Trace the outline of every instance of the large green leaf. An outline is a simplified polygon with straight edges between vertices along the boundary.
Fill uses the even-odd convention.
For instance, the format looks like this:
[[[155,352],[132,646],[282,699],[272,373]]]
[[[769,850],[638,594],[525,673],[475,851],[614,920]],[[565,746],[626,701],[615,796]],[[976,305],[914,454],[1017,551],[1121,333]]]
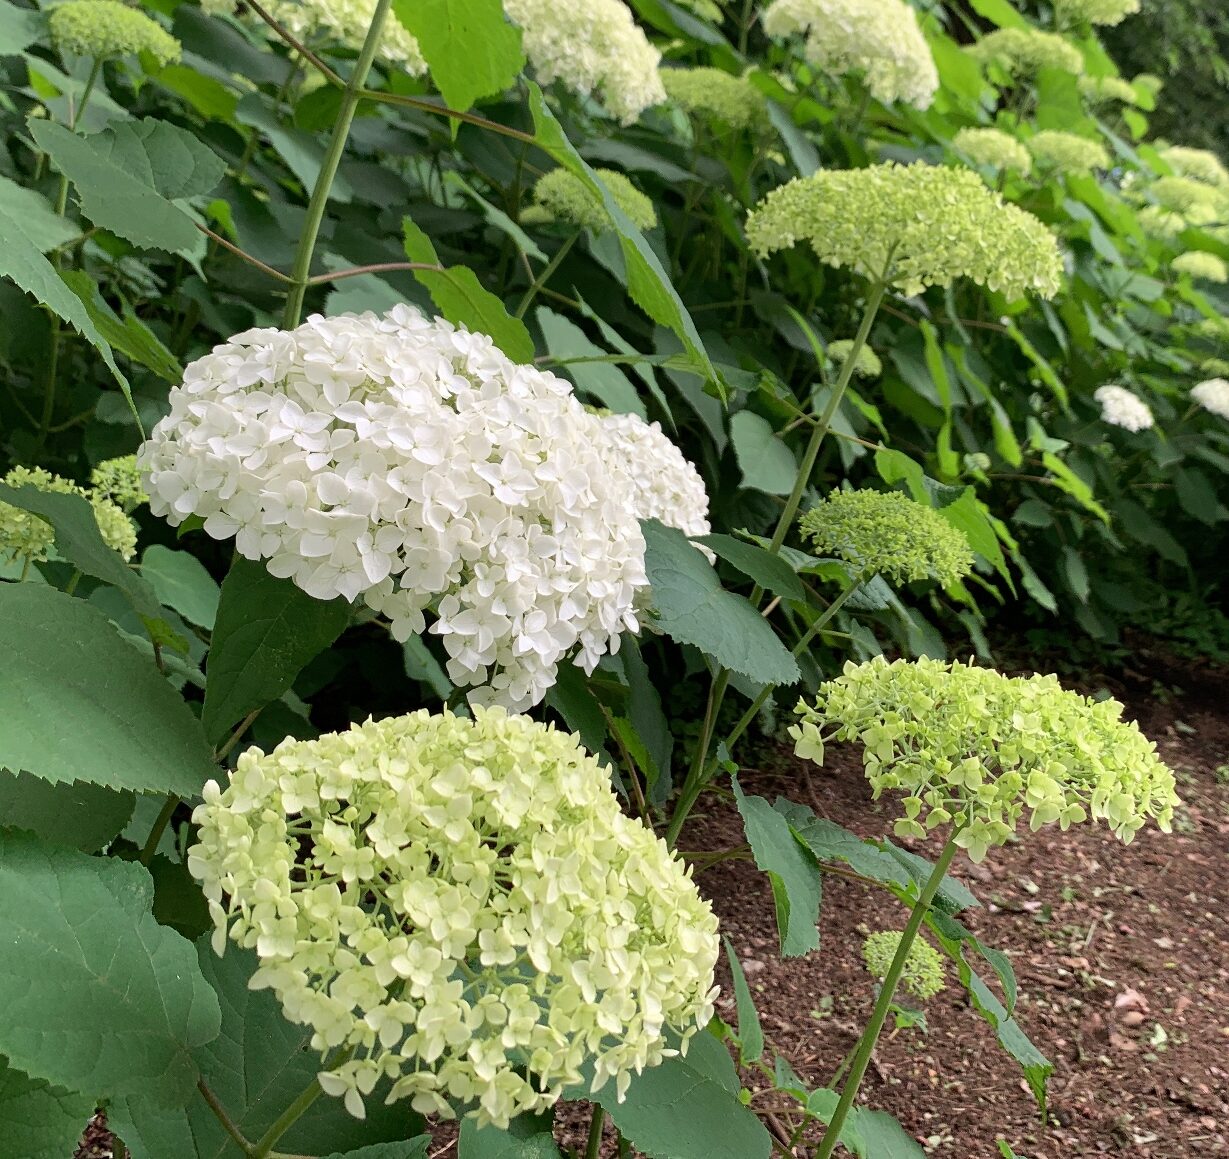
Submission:
[[[193,947],[176,933],[157,924],[150,912],[153,890],[148,872],[140,865],[49,845],[27,833],[0,833],[0,943],[0,990],[5,994],[5,1016],[0,1021],[0,1050],[22,1071],[64,1087],[108,1099],[138,1092],[152,1100],[174,1105],[190,1096],[198,1076],[193,1054],[217,1035],[221,1020],[217,999],[201,974]]]
[[[540,1115],[521,1115],[514,1119],[505,1130],[490,1126],[479,1128],[473,1119],[465,1119],[461,1125],[456,1159],[559,1159],[560,1153],[552,1132],[552,1114],[545,1113]]]
[[[271,576],[263,564],[238,557],[223,583],[207,668],[208,683],[202,717],[206,736],[215,746],[247,714],[286,693],[305,664],[330,645],[348,624],[351,608],[344,598],[326,602],[312,598],[288,580]]]
[[[706,546],[718,556],[748,576],[767,591],[786,599],[802,602],[806,601],[806,592],[794,569],[778,554],[774,554],[755,544],[722,533],[696,537],[696,541]]]
[[[0,0],[0,56],[17,55],[44,35],[47,29],[47,13],[18,7],[4,0]]]
[[[514,82],[524,63],[520,31],[506,20],[500,0],[394,0],[393,8],[397,18],[416,38],[430,70],[431,78],[448,104],[458,110],[467,110],[480,98],[501,93]]]
[[[0,585],[0,705],[0,764],[14,770],[24,770],[54,783],[78,781],[120,789],[194,797],[216,770],[198,720],[154,666],[140,656],[98,608],[45,585]]]
[[[798,469],[794,456],[776,435],[768,422],[756,413],[743,410],[734,415],[730,422],[730,432],[742,478],[742,486],[777,495],[788,495],[794,486]]]
[[[623,1135],[641,1152],[652,1159],[767,1159],[772,1149],[771,1137],[754,1113],[738,1100],[738,1079],[728,1052],[712,1035],[702,1031],[692,1039],[686,1057],[674,1057],[633,1077],[623,1102],[617,1101],[610,1084],[595,1096]]]
[[[0,814],[6,826],[28,830],[52,842],[92,852],[101,848],[124,829],[133,814],[134,794],[85,783],[52,783],[26,772],[14,773],[0,768]]]
[[[159,545],[151,545],[144,553],[142,559],[142,575],[151,585],[162,603],[178,612],[187,620],[208,630],[213,630],[220,598],[220,587],[195,556]]]
[[[73,1154],[86,1125],[94,1114],[95,1100],[88,1096],[66,1091],[9,1067],[0,1058],[0,1155],[5,1159],[62,1159]]]
[[[70,222],[55,212],[50,202],[37,191],[20,185],[6,177],[0,177],[0,210],[12,217],[21,221],[29,240],[43,253],[70,242],[80,234],[80,230]]]
[[[677,642],[693,645],[725,667],[761,684],[789,684],[799,678],[797,663],[770,626],[746,599],[724,591],[716,574],[700,551],[679,531],[651,520],[642,523],[647,545],[646,562],[656,614],[656,625]]]
[[[325,1156],[325,1159],[426,1159],[433,1139],[428,1135],[419,1135],[412,1139],[373,1144],[344,1152],[337,1151]]]

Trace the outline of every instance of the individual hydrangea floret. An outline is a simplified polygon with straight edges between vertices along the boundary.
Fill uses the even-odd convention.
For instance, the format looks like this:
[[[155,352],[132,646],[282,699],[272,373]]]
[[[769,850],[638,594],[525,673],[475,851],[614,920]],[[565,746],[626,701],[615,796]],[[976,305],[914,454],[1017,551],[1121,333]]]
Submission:
[[[751,249],[762,257],[806,239],[824,264],[848,267],[873,280],[883,279],[906,295],[918,294],[931,285],[944,286],[963,276],[1014,299],[1033,291],[1050,298],[1059,288],[1062,266],[1055,237],[1038,219],[989,190],[974,171],[916,163],[905,166],[888,163],[855,170],[822,170],[774,189],[749,214],[745,230]]]
[[[100,58],[148,53],[163,67],[181,59],[182,49],[180,42],[144,13],[116,0],[67,0],[52,9],[48,18],[52,41],[58,50],[71,55]]]
[[[1113,102],[1136,105],[1138,99],[1135,87],[1132,83],[1119,76],[1081,76],[1078,82],[1079,92],[1092,104],[1107,104]]]
[[[1229,381],[1224,378],[1213,378],[1200,383],[1191,390],[1191,399],[1209,412],[1222,418],[1229,419]]]
[[[1229,269],[1224,260],[1213,254],[1203,251],[1189,251],[1177,256],[1171,264],[1173,270],[1178,273],[1186,274],[1193,278],[1220,284],[1229,282]]]
[[[834,554],[854,565],[863,574],[878,574],[895,581],[912,581],[932,578],[945,585],[957,584],[972,569],[973,557],[966,537],[933,509],[916,502],[903,493],[862,489],[833,491],[800,518],[800,531],[821,553]]]
[[[91,471],[91,487],[95,496],[109,500],[128,514],[149,501],[149,496],[145,492],[135,454],[104,460]]]
[[[638,628],[634,605],[645,583],[644,542],[635,514],[632,480],[609,463],[599,420],[585,412],[568,383],[546,372],[510,362],[488,338],[399,305],[387,314],[313,316],[296,330],[254,329],[238,335],[187,367],[183,384],[170,392],[170,410],[138,453],[154,513],[176,524],[195,514],[213,538],[235,538],[237,551],[318,598],[360,599],[389,618],[400,641],[424,630],[428,612],[449,656],[448,671],[454,684],[478,688],[470,697],[520,709],[538,702],[554,682],[558,664],[570,657],[588,671],[617,646],[620,632]]]
[[[1166,146],[1159,150],[1162,159],[1177,175],[1194,179],[1222,189],[1229,188],[1229,171],[1216,154],[1208,150],[1182,146]]]
[[[614,229],[614,224],[604,205],[582,180],[566,169],[560,167],[546,173],[534,186],[534,202],[550,216],[599,233]],[[650,198],[637,189],[625,175],[617,171],[599,168],[594,170],[617,204],[639,230],[649,230],[657,225],[656,210]]]
[[[1055,15],[1063,25],[1096,25],[1111,26],[1116,25],[1128,16],[1139,12],[1141,8],[1141,0],[1054,0]]]
[[[860,378],[873,379],[880,377],[883,370],[882,361],[874,350],[864,342],[858,353],[852,373]],[[852,339],[839,339],[828,344],[827,353],[830,359],[839,366],[843,366],[852,351],[854,343]]]
[[[1151,409],[1139,397],[1129,390],[1118,385],[1107,384],[1098,388],[1094,393],[1094,399],[1101,405],[1101,421],[1134,432],[1152,428],[1155,421]]]
[[[660,54],[649,42],[627,6],[619,0],[585,0],[584,4],[569,0],[504,0],[504,9],[509,18],[522,28],[525,53],[543,85],[559,80],[570,90],[582,96],[595,95],[609,112],[626,125],[636,120],[643,110],[667,99],[658,74]]]
[[[1080,135],[1057,130],[1042,130],[1028,140],[1027,145],[1038,166],[1053,172],[1073,175],[1086,174],[1096,169],[1109,169],[1112,163],[1109,153],[1101,143]]]
[[[200,830],[187,862],[208,900],[217,954],[229,940],[255,951],[260,963],[249,985],[273,990],[288,1020],[310,1026],[314,1051],[350,1051],[349,1060],[320,1074],[321,1086],[359,1117],[377,1081],[392,1079],[388,1100],[408,1099],[417,1112],[452,1117],[456,1105],[483,1124],[505,1125],[518,1114],[547,1109],[591,1067],[593,1091],[612,1081],[620,1099],[633,1074],[660,1062],[705,1025],[713,1012],[717,922],[683,864],[653,832],[621,812],[607,773],[570,735],[522,716],[478,708],[472,719],[424,712],[366,723],[310,741],[286,740],[269,754],[252,748],[241,756],[224,789],[209,781],[192,819]]]
[[[872,97],[886,104],[902,101],[921,109],[928,108],[940,83],[932,52],[921,31],[915,10],[903,0],[774,0],[763,13],[762,24],[767,35],[780,40],[796,35],[805,37],[804,55],[810,64],[832,76],[860,73]]]
[[[976,164],[988,166],[1000,170],[1011,170],[1026,174],[1031,170],[1032,159],[1027,147],[1005,131],[988,127],[961,128],[953,140],[953,147],[965,155]]]
[[[922,1001],[934,997],[946,987],[946,972],[943,958],[924,938],[918,937],[911,945],[901,975],[901,984]],[[880,931],[870,935],[863,941],[862,954],[867,970],[881,981],[885,978],[898,950],[903,935],[902,931]]]
[[[769,124],[766,97],[745,77],[738,77],[716,68],[702,67],[698,68],[669,68],[661,70],[661,79],[669,99],[696,118],[716,121],[737,129],[761,129]]]
[[[862,664],[847,663],[842,675],[821,685],[815,705],[799,704],[800,723],[790,728],[799,757],[821,759],[827,740],[858,741],[863,747],[863,764],[876,800],[885,790],[903,793],[903,816],[894,824],[897,836],[922,837],[935,826],[952,823],[956,842],[976,862],[991,848],[1006,843],[1026,808],[1033,830],[1057,821],[1062,829],[1091,817],[1105,820],[1117,837],[1128,843],[1150,817],[1168,833],[1177,801],[1173,775],[1135,723],[1121,720],[1122,705],[1112,699],[1099,701],[1062,688],[1055,676],[1009,677],[991,669],[930,659],[888,661],[882,655]]]
[[[1032,28],[1004,28],[992,32],[966,49],[969,53],[982,64],[996,63],[1014,76],[1025,79],[1033,77],[1043,69],[1055,69],[1079,75],[1084,71],[1083,56],[1077,47],[1061,35]]]
[[[31,486],[43,492],[76,495],[90,501],[104,543],[127,561],[135,554],[137,538],[135,527],[125,513],[105,496],[93,494],[69,480],[42,469],[18,466],[11,469],[3,478],[4,483],[13,488]],[[12,504],[0,502],[0,556],[32,563],[46,560],[56,537],[52,525],[42,518]]]

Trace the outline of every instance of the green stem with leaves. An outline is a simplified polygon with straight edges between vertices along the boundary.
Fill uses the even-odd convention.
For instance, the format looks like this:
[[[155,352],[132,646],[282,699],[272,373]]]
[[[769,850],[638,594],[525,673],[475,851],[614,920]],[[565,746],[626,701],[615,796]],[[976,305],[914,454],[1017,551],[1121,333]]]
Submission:
[[[377,0],[369,28],[353,70],[344,88],[342,101],[323,162],[313,190],[291,273],[291,280],[283,315],[283,328],[289,330],[297,326],[301,318],[304,300],[311,278],[310,271],[316,243],[323,220],[334,180],[347,145],[350,129],[381,39],[383,27],[391,8],[392,0]]]
[[[815,1155],[815,1159],[829,1159],[836,1147],[849,1112],[855,1100],[881,1031],[890,1010],[906,963],[923,921],[945,877],[958,848],[956,842],[957,834],[953,833],[946,844],[911,913],[897,950],[883,982],[870,1018],[859,1040],[840,1099]]]
[[[577,231],[561,244],[559,248],[529,287],[515,311],[515,318],[523,318],[533,300],[546,284],[579,238],[581,231]]]

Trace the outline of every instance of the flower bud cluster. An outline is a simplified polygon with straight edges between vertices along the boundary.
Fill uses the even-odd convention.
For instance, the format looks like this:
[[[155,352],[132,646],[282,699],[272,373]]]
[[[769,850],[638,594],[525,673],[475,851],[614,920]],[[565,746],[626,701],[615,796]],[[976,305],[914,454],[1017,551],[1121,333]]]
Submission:
[[[965,155],[976,164],[988,166],[1000,170],[1010,170],[1025,174],[1031,169],[1032,159],[1027,147],[1008,133],[998,129],[987,127],[972,127],[961,129],[955,136],[952,143],[954,148]]]
[[[669,1057],[668,1033],[685,1042],[712,1017],[718,924],[684,866],[650,830],[622,813],[606,773],[572,736],[524,717],[478,708],[473,719],[424,712],[369,723],[310,741],[286,740],[268,755],[254,748],[241,755],[225,789],[210,781],[193,819],[200,831],[187,863],[204,890],[215,925],[214,950],[221,955],[228,937],[260,958],[251,987],[272,989],[289,1020],[310,1026],[315,1051],[343,1051],[348,1060],[320,1074],[321,1085],[358,1117],[377,1082],[392,1080],[388,1100],[408,1099],[417,1112],[451,1117],[462,1106],[482,1124],[505,1126],[513,1116],[550,1107],[591,1063],[594,1091],[613,1079],[620,1099],[632,1075]]]
[[[1094,391],[1094,398],[1101,406],[1101,417],[1104,422],[1134,432],[1152,428],[1155,420],[1150,408],[1136,394],[1121,386],[1107,383]]]
[[[1141,0],[1055,0],[1054,7],[1056,17],[1063,25],[1116,25],[1128,16],[1139,12],[1141,8]]]
[[[1062,267],[1055,236],[1035,217],[987,189],[978,175],[970,170],[918,163],[905,166],[890,163],[852,170],[821,170],[811,176],[795,179],[769,192],[747,218],[746,232],[750,248],[762,257],[806,239],[824,264],[848,267],[873,280],[882,279],[908,296],[965,277],[1014,299],[1033,291],[1048,298],[1058,291]]]
[[[148,502],[149,498],[144,489],[135,454],[113,458],[99,463],[91,473],[91,486],[94,496],[108,500],[127,513]]]
[[[127,561],[135,554],[137,539],[136,528],[122,509],[107,496],[87,490],[68,480],[41,469],[18,466],[11,469],[3,478],[4,483],[13,488],[31,486],[43,492],[77,495],[90,501],[104,543]],[[32,513],[5,502],[0,502],[0,557],[32,563],[46,560],[56,537],[52,524]]]
[[[1229,419],[1229,382],[1224,378],[1213,378],[1200,383],[1191,390],[1192,400],[1211,413],[1225,419]]]
[[[901,976],[901,984],[918,998],[924,1000],[934,997],[946,987],[945,963],[939,952],[922,937],[917,937],[910,947]],[[886,977],[904,934],[900,931],[880,931],[870,935],[863,941],[862,956],[868,972],[882,981]]]
[[[569,222],[581,228],[600,233],[613,230],[614,224],[604,204],[581,179],[565,168],[559,167],[544,174],[536,183],[534,189],[534,202],[551,217]],[[606,187],[614,201],[640,231],[653,229],[657,223],[657,214],[652,200],[644,194],[621,172],[599,167],[593,171]]]
[[[1171,268],[1178,273],[1186,274],[1193,278],[1220,284],[1229,282],[1229,268],[1223,259],[1211,253],[1203,251],[1187,251],[1175,257],[1171,264]]]
[[[988,34],[965,50],[983,65],[997,64],[1013,76],[1026,79],[1031,78],[1044,69],[1054,69],[1081,75],[1084,70],[1084,61],[1080,50],[1062,35],[1031,28],[1002,28]]]
[[[697,119],[715,121],[737,129],[764,129],[769,123],[766,97],[745,77],[735,76],[717,68],[702,67],[698,68],[663,68],[660,73],[662,82],[669,99]]]
[[[1134,85],[1120,76],[1095,76],[1086,75],[1079,77],[1078,86],[1080,92],[1090,104],[1107,104],[1115,101],[1133,105],[1138,104],[1138,97]]]
[[[1075,175],[1086,174],[1095,169],[1109,169],[1112,163],[1109,153],[1101,143],[1077,134],[1056,130],[1042,130],[1029,139],[1026,145],[1039,167],[1057,173]]]
[[[149,16],[117,0],[66,0],[51,9],[48,20],[52,41],[59,51],[76,56],[99,58],[147,53],[163,66],[178,62],[182,53],[181,43]]]
[[[1208,150],[1182,146],[1166,146],[1159,150],[1161,158],[1177,175],[1187,177],[1221,189],[1229,188],[1229,171],[1216,154]]]
[[[1009,840],[1020,817],[1027,808],[1032,830],[1056,821],[1064,829],[1089,817],[1103,820],[1126,843],[1152,817],[1168,833],[1177,801],[1173,775],[1135,723],[1121,721],[1122,704],[1110,699],[1098,701],[1063,688],[1052,674],[1012,678],[990,669],[929,659],[890,662],[881,656],[862,664],[847,663],[841,676],[821,685],[815,705],[799,704],[800,723],[791,728],[799,756],[815,757],[829,739],[856,741],[862,744],[864,768],[876,799],[886,790],[902,792],[904,815],[894,826],[898,836],[921,837],[937,825],[952,823],[956,842],[976,862],[991,848]]]
[[[865,342],[860,349],[854,365],[853,374],[860,378],[874,379],[881,376],[883,369],[882,362],[877,353]],[[843,366],[852,351],[854,343],[852,339],[839,339],[828,344],[827,353],[830,359],[839,366]]]
[[[920,109],[928,108],[940,83],[932,52],[920,29],[915,10],[903,0],[773,0],[763,13],[762,23],[766,34],[777,39],[805,35],[804,55],[810,64],[832,76],[860,73],[872,97],[886,104],[903,101]]]

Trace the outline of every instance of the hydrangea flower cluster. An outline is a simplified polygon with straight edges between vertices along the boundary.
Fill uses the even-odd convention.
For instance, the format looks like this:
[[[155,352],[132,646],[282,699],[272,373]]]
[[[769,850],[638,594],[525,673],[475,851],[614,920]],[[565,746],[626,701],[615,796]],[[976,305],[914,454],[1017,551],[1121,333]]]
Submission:
[[[90,501],[104,543],[127,561],[135,554],[137,539],[136,529],[124,511],[106,496],[90,492],[67,479],[41,469],[18,466],[11,469],[3,478],[4,483],[13,488],[31,486],[45,492],[77,495]],[[6,502],[0,502],[0,557],[32,563],[46,560],[56,534],[51,524],[38,516]]]
[[[883,370],[882,362],[878,355],[869,345],[864,343],[858,353],[852,373],[859,378],[872,379],[880,377]],[[828,344],[827,353],[830,359],[839,366],[843,366],[852,351],[854,343],[852,339],[839,339]]]
[[[596,93],[607,110],[626,125],[636,120],[644,109],[667,99],[658,74],[660,55],[636,23],[628,6],[619,0],[586,0],[582,5],[566,0],[503,0],[507,16],[522,28],[524,49],[543,85],[557,80],[582,97]]]
[[[1073,175],[1086,174],[1095,169],[1108,169],[1111,165],[1111,159],[1107,150],[1101,143],[1080,135],[1058,130],[1042,130],[1029,139],[1027,143],[1028,149],[1039,166],[1053,172]]]
[[[145,492],[135,454],[113,458],[99,463],[91,473],[91,486],[94,496],[108,500],[127,513],[148,502],[150,497]]]
[[[698,68],[665,68],[661,70],[661,80],[669,99],[697,119],[716,121],[736,129],[763,129],[769,124],[766,97],[745,77],[738,77],[717,68],[702,67]]]
[[[1224,378],[1213,378],[1200,383],[1192,389],[1191,394],[1193,401],[1211,413],[1225,419],[1229,419],[1229,381]]]
[[[1193,225],[1205,225],[1229,217],[1229,190],[1208,184],[1196,178],[1178,175],[1167,175],[1158,178],[1145,187],[1143,193],[1155,204],[1166,210],[1180,214]]]
[[[1101,417],[1104,422],[1134,432],[1152,428],[1155,420],[1151,410],[1136,394],[1121,386],[1107,383],[1094,391],[1094,398],[1101,406]]]
[[[1032,159],[1027,147],[1005,131],[988,127],[968,127],[960,130],[953,139],[952,146],[975,163],[1001,170],[1010,170],[1025,174],[1031,170]]]
[[[1189,275],[1190,277],[1220,284],[1229,282],[1229,269],[1224,260],[1213,254],[1203,251],[1190,251],[1177,255],[1170,265],[1175,272]]]
[[[861,489],[831,491],[821,502],[802,516],[798,525],[804,537],[810,539],[818,551],[839,556],[865,573],[878,574],[895,581],[911,581],[932,578],[945,585],[955,584],[972,570],[973,556],[966,537],[933,509],[916,502],[903,493]]]
[[[551,217],[566,221],[599,234],[615,227],[604,205],[579,178],[568,170],[561,167],[545,173],[534,186],[534,202]],[[619,207],[640,231],[653,229],[657,223],[656,210],[651,199],[644,194],[621,172],[603,168],[594,170]]]
[[[1161,159],[1178,175],[1191,178],[1222,189],[1229,188],[1229,171],[1221,161],[1217,155],[1208,150],[1182,146],[1166,146],[1160,150]]]
[[[1115,101],[1126,104],[1138,104],[1137,92],[1133,84],[1119,76],[1084,76],[1079,77],[1078,86],[1080,93],[1092,104],[1107,104]]]
[[[762,257],[806,239],[826,265],[848,267],[873,280],[882,279],[908,296],[965,277],[1014,299],[1032,291],[1048,298],[1058,291],[1062,267],[1055,236],[1036,218],[987,188],[973,171],[918,163],[905,166],[889,163],[853,170],[821,170],[808,177],[795,179],[769,192],[749,214],[745,228],[750,248]]]
[[[946,973],[943,957],[924,938],[918,937],[910,947],[901,976],[902,985],[922,1001],[934,997],[946,987]],[[862,956],[868,972],[882,981],[888,973],[903,936],[903,931],[880,931],[870,935],[863,941]]]
[[[1062,24],[1097,25],[1113,26],[1119,23],[1128,16],[1140,12],[1141,0],[1055,0],[1054,7],[1056,16]]]
[[[296,330],[254,329],[238,335],[187,367],[183,384],[171,391],[169,412],[138,453],[154,513],[176,524],[195,513],[215,539],[236,538],[236,550],[318,598],[359,598],[389,618],[398,640],[423,631],[427,609],[450,657],[447,671],[458,686],[484,686],[470,696],[520,709],[537,702],[554,682],[557,665],[571,653],[588,672],[637,623],[633,604],[647,581],[631,481],[610,465],[599,420],[585,412],[566,381],[535,368],[514,365],[486,338],[400,305],[385,315],[314,316]]]
[[[718,922],[684,866],[651,831],[622,813],[606,773],[571,735],[523,717],[477,708],[473,719],[424,712],[351,727],[350,731],[243,753],[224,790],[211,780],[193,817],[200,842],[188,850],[188,866],[207,896],[219,955],[228,937],[261,959],[250,985],[272,988],[289,1020],[312,1027],[312,1049],[352,1051],[347,1061],[319,1075],[322,1087],[362,1118],[364,1099],[382,1078],[393,1082],[387,1100],[409,1099],[415,1111],[451,1117],[461,1105],[483,1125],[549,1107],[593,1065],[593,1090],[613,1079],[620,1099],[632,1075],[676,1052],[665,1044],[668,1031],[686,1041],[712,1017]]]
[[[59,51],[71,55],[100,58],[148,53],[163,67],[181,59],[182,49],[180,42],[144,13],[116,0],[66,0],[50,10],[48,20],[52,41]]]
[[[1044,69],[1055,69],[1081,75],[1084,70],[1083,56],[1078,48],[1061,35],[1032,28],[1003,28],[990,33],[965,50],[984,65],[996,63],[1013,76],[1028,79]]]
[[[863,746],[864,769],[876,800],[886,789],[903,793],[904,816],[894,824],[897,836],[921,837],[937,825],[952,823],[956,842],[975,862],[1009,839],[1026,808],[1033,830],[1057,821],[1063,829],[1088,818],[1101,819],[1126,843],[1152,817],[1168,833],[1177,801],[1173,776],[1134,722],[1123,722],[1118,701],[1098,701],[1062,688],[1055,676],[1007,677],[997,671],[931,659],[889,662],[882,655],[862,664],[847,663],[841,676],[821,685],[815,705],[799,704],[800,723],[790,728],[799,757],[822,760],[825,740],[859,741]]]
[[[919,27],[915,10],[903,0],[774,0],[763,13],[762,24],[767,35],[780,40],[796,35],[805,37],[804,55],[810,64],[834,77],[860,72],[872,97],[886,104],[903,101],[920,109],[928,108],[940,83],[932,52]]]

